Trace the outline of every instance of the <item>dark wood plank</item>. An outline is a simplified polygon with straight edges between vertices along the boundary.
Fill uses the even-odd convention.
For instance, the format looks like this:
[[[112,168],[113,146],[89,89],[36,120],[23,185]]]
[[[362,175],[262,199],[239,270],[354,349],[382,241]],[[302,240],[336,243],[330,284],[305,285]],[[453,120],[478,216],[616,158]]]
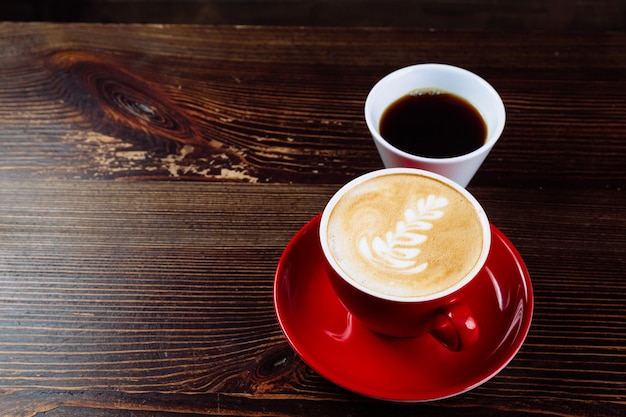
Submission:
[[[272,297],[273,271],[284,246],[298,229],[320,208],[331,189],[312,189],[294,194],[288,187],[141,183],[137,184],[45,182],[38,184],[11,181],[0,184],[0,379],[2,387],[0,415],[35,415],[34,411],[56,410],[59,415],[82,415],[92,409],[160,411],[227,410],[249,396],[276,396],[288,390],[293,378],[310,374],[287,345],[274,316]],[[174,394],[161,398],[132,395],[151,392]],[[246,406],[239,410],[244,414],[253,411]]]
[[[366,128],[361,111],[368,89],[382,76],[395,68],[419,62],[447,62],[471,69],[489,80],[502,94],[508,113],[508,123],[502,138],[475,179],[475,185],[495,184],[504,186],[620,188],[626,183],[624,140],[626,136],[626,63],[626,35],[618,33],[582,34],[447,32],[417,30],[226,27],[140,25],[70,25],[5,23],[0,25],[0,117],[3,151],[0,155],[1,178],[236,181],[266,183],[342,183],[358,174],[382,166]]]
[[[594,34],[447,32],[411,29],[210,27],[167,25],[73,25],[1,23],[0,28],[0,370],[0,416],[273,415],[614,416],[626,414],[625,308],[626,198],[626,101],[626,34]],[[527,341],[512,363],[487,384],[461,396],[429,404],[387,404],[348,393],[320,377],[293,353],[277,325],[272,302],[273,273],[282,250],[294,233],[322,208],[337,187],[357,174],[382,166],[363,123],[362,108],[366,92],[379,77],[399,66],[428,61],[457,63],[484,76],[502,93],[509,115],[504,135],[469,188],[484,205],[492,221],[514,242],[530,270],[536,297],[535,317]]]
[[[382,26],[432,28],[450,30],[461,29],[523,31],[538,30],[561,31],[617,31],[626,29],[626,4],[620,0],[495,0],[337,0],[333,1],[319,0],[179,0],[175,3],[159,0],[5,0],[0,6],[0,17],[4,20],[30,20],[68,22],[95,22],[225,24],[309,26]]]
[[[430,404],[404,405],[372,401],[346,392],[320,377],[300,360],[289,347],[276,322],[272,300],[273,272],[282,250],[294,233],[323,207],[336,185],[276,185],[181,182],[34,181],[0,180],[0,415],[22,416],[243,415],[325,415],[334,416],[372,414],[455,416],[533,416],[557,413],[569,416],[617,416],[626,409],[624,346],[626,336],[623,275],[626,247],[623,192],[611,190],[542,190],[487,187],[472,187],[493,221],[510,237],[524,258],[531,273],[536,297],[536,311],[529,337],[516,358],[493,380],[462,396]],[[572,217],[580,224],[572,230]]]

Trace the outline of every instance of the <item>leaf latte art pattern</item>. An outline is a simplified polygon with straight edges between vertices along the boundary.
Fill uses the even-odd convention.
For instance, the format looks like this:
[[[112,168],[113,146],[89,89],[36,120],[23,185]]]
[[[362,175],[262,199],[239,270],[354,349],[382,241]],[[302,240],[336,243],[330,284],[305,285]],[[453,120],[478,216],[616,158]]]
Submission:
[[[377,236],[370,242],[364,236],[359,242],[359,251],[366,259],[386,269],[391,269],[395,271],[409,274],[423,272],[428,266],[428,262],[419,262],[419,257],[421,250],[418,246],[425,242],[429,236],[421,232],[430,231],[433,226],[430,221],[439,219],[445,214],[442,208],[448,205],[448,200],[444,197],[436,196],[431,193],[428,197],[419,199],[415,209],[411,208],[405,209],[404,220],[398,221],[395,230],[387,232],[383,237]]]

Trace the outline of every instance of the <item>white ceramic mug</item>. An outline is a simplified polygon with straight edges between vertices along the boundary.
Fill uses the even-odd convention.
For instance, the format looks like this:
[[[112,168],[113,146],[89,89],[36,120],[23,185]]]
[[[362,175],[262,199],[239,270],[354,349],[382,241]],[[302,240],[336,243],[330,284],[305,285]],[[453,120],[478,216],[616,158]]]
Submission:
[[[368,95],[365,104],[365,116],[366,122],[385,167],[409,167],[422,169],[440,174],[465,187],[467,186],[499,138],[504,128],[506,116],[504,104],[496,90],[482,78],[471,72],[458,67],[442,64],[419,64],[397,70],[389,74],[376,83]],[[379,127],[382,116],[386,109],[397,100],[415,90],[437,88],[463,98],[473,105],[483,118],[487,128],[487,134],[484,144],[476,150],[459,156],[443,158],[432,158],[408,153],[392,145],[381,136]]]

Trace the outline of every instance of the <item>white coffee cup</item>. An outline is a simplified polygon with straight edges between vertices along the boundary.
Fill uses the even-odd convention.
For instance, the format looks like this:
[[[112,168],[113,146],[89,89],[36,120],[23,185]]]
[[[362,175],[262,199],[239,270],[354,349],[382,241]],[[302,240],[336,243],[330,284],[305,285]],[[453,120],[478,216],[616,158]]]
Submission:
[[[499,138],[504,128],[506,117],[505,108],[501,98],[495,89],[486,81],[472,72],[454,66],[442,64],[419,64],[399,69],[389,74],[376,83],[367,96],[365,104],[365,117],[367,125],[385,167],[408,167],[417,168],[437,173],[451,179],[463,187],[467,186]],[[458,156],[442,158],[425,157],[406,152],[390,144],[380,134],[380,121],[386,109],[397,100],[414,91],[425,89],[437,89],[459,96],[475,107],[484,120],[487,130],[487,134],[483,145],[471,152]]]

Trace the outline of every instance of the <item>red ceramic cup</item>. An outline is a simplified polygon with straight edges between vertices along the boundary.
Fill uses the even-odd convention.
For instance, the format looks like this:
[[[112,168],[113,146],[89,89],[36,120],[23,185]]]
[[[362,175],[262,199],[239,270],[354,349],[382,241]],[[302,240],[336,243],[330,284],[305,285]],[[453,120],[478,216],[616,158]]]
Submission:
[[[486,214],[477,200],[460,185],[440,175],[414,168],[391,168],[368,173],[351,181],[340,189],[329,201],[321,217],[320,240],[331,283],[338,297],[351,314],[375,332],[392,337],[416,337],[430,334],[450,350],[460,351],[474,344],[480,336],[480,325],[464,300],[481,295],[473,292],[470,284],[484,266],[491,245],[491,230]],[[437,267],[443,265],[443,271],[452,270],[456,259],[473,259],[457,271],[445,272],[446,277],[455,277],[441,286],[415,292],[409,285],[406,290],[398,283],[415,281],[418,288],[421,282],[436,281]],[[398,271],[389,268],[403,269],[401,280],[393,278],[393,291],[388,289],[385,282],[377,286],[368,282],[368,274],[394,278]],[[352,268],[345,259],[352,259],[351,253],[361,252],[367,258],[360,269]],[[333,249],[337,243],[350,253]],[[397,222],[392,218],[405,212]],[[380,230],[376,229],[380,220],[384,224]],[[395,178],[401,178],[404,182],[395,184]],[[382,239],[370,238],[378,233]],[[465,224],[471,224],[472,228],[465,230]]]

